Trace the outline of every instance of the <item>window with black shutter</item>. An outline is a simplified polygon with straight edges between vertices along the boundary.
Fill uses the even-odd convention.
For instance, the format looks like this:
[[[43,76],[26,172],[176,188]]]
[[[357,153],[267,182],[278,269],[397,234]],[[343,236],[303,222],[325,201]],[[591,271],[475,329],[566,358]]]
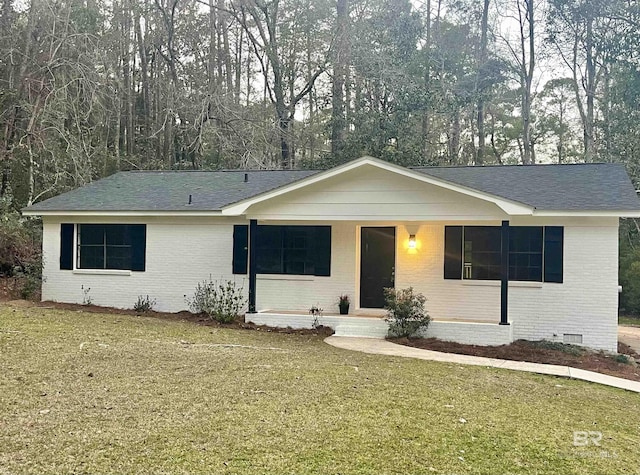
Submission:
[[[502,238],[499,226],[445,226],[445,250],[444,275],[445,279],[490,280],[499,280],[501,271],[501,258]],[[509,281],[525,281],[562,283],[563,275],[563,228],[551,226],[511,226],[509,236]]]
[[[146,224],[79,224],[77,234],[77,269],[99,269],[122,270],[144,271],[146,266]]]

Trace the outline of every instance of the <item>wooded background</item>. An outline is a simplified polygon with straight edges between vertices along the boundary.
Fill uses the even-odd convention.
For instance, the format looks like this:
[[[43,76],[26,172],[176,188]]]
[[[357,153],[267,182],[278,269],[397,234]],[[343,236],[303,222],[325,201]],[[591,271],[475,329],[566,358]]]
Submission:
[[[317,168],[325,168],[367,154],[402,165],[464,165],[605,162],[623,162],[637,185],[640,175],[640,7],[635,0],[45,0],[0,0],[0,201],[3,214],[124,169]],[[640,256],[636,221],[623,220],[621,236],[622,275],[637,264],[636,274],[640,283]]]

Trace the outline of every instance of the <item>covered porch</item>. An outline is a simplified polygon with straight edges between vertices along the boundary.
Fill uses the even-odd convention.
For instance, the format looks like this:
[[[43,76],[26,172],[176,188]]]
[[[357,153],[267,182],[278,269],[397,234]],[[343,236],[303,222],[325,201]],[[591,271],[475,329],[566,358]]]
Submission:
[[[277,327],[311,328],[316,318],[308,310],[314,306],[324,309],[317,323],[333,328],[337,335],[382,337],[387,334],[387,323],[383,320],[384,288],[411,288],[427,297],[427,310],[433,321],[426,336],[477,344],[504,344],[513,339],[508,316],[508,275],[510,212],[519,211],[510,203],[498,202],[492,197],[454,187],[408,170],[366,159],[358,163],[316,175],[293,187],[280,189],[229,208],[227,214],[244,216],[248,223],[237,234],[234,228],[234,273],[248,273],[248,310],[246,321]],[[498,240],[508,244],[498,251],[497,273],[490,284],[462,279],[462,274],[472,269],[464,268],[462,232],[448,239],[447,228],[461,229],[462,224],[493,227],[498,230]],[[338,298],[347,294],[351,302],[349,316],[338,315]],[[450,275],[445,258],[447,245],[457,248],[451,266],[458,275]]]

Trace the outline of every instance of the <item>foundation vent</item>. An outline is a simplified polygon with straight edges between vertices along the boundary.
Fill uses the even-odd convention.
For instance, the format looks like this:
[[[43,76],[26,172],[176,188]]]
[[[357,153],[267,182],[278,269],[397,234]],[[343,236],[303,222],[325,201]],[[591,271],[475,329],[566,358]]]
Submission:
[[[583,342],[583,335],[581,334],[574,334],[566,333],[564,334],[563,335],[563,343],[568,344],[582,344]]]

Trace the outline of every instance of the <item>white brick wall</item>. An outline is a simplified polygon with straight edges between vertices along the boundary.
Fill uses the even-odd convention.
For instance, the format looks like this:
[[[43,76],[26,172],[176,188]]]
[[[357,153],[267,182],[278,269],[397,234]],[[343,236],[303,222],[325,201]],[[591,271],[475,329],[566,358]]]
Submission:
[[[59,270],[60,236],[60,222],[79,222],[78,218],[55,221],[45,217],[43,227],[43,247],[45,264],[42,300],[78,303],[83,301],[83,287],[91,289],[89,294],[94,304],[122,308],[132,308],[139,295],[148,295],[157,302],[155,308],[161,311],[179,311],[187,308],[184,295],[191,296],[197,283],[210,276],[214,279],[222,278],[235,280],[249,290],[245,276],[232,276],[232,256],[233,222],[222,219],[184,219],[169,221],[149,218],[145,220],[129,218],[89,220],[83,218],[81,222],[123,222],[147,224],[146,272],[131,272],[126,275],[110,274],[106,275],[90,271]]]
[[[583,334],[583,344],[593,348],[615,351],[617,346],[618,272],[618,220],[614,218],[532,219],[518,218],[511,221],[513,225],[564,225],[564,280],[563,284],[549,283],[510,283],[509,298],[509,320],[513,325],[513,339],[549,340],[562,341],[564,333]],[[427,308],[431,316],[438,318],[457,318],[500,321],[500,282],[443,280],[444,224],[399,226],[398,235],[398,267],[396,287],[412,286],[427,297]],[[411,255],[404,242],[412,232],[416,234],[420,249]]]
[[[482,323],[460,322],[438,321],[432,321],[426,331],[424,336],[447,341],[453,341],[464,344],[479,345],[502,345],[511,343],[513,340],[513,326],[509,325],[499,325],[496,323]]]
[[[90,295],[94,304],[127,308],[132,307],[138,295],[147,295],[157,300],[157,310],[174,311],[185,309],[184,295],[192,295],[196,283],[208,277],[236,279],[248,288],[246,277],[231,275],[232,232],[234,221],[226,218],[189,218],[168,220],[160,218],[134,219],[130,218],[89,220],[85,218],[81,222],[127,222],[147,224],[147,272],[133,272],[128,275],[103,275],[59,270],[60,222],[78,222],[79,218],[58,220],[44,218],[45,279],[42,299],[82,303],[82,287],[91,287]],[[536,219],[512,219],[512,225],[563,225],[565,229],[564,256],[564,283],[510,284],[509,311],[513,338],[562,340],[564,333],[583,334],[583,344],[591,347],[615,351],[617,343],[617,299],[618,220],[610,218]],[[458,318],[498,322],[500,317],[500,288],[498,282],[469,282],[443,279],[443,253],[444,223],[414,224],[397,225],[396,288],[412,286],[427,297],[427,309],[432,317],[444,319]],[[336,312],[339,294],[346,293],[352,297],[352,309],[358,306],[359,223],[345,221],[331,222],[307,222],[307,224],[332,224],[332,260],[330,277],[296,276],[259,276],[257,284],[257,308],[262,309],[307,311],[314,303],[329,313]],[[442,327],[442,337],[450,335],[465,339],[456,326]],[[416,234],[419,243],[416,250],[407,250],[408,234]],[[485,221],[477,224],[499,224],[499,222]]]
[[[354,223],[334,222],[332,226],[332,240],[331,273],[330,277],[310,276],[288,276],[258,275],[256,289],[256,305],[258,309],[286,310],[290,309],[307,311],[313,305],[317,305],[327,313],[338,313],[338,299],[341,294],[347,294],[351,297],[352,305],[355,309],[356,293],[356,227]],[[316,222],[298,223],[295,224],[327,224]]]

